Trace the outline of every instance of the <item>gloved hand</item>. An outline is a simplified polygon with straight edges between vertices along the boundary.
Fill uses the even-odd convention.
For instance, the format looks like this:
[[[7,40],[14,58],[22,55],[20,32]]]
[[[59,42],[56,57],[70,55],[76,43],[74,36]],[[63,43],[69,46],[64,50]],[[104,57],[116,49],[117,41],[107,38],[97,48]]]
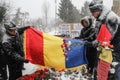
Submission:
[[[93,47],[97,47],[99,44],[98,40],[94,40],[93,42],[92,40],[92,45]]]
[[[93,47],[92,42],[85,42],[85,45],[89,47]]]
[[[23,34],[23,33],[26,29],[30,28],[30,26],[26,26],[24,27],[18,28],[18,32],[19,34]]]
[[[31,27],[29,26],[25,26],[26,29]]]
[[[31,27],[29,26],[25,26],[20,29],[23,29],[23,31]]]
[[[29,63],[29,60],[25,59],[24,62],[25,63]]]
[[[79,37],[75,37],[74,39],[81,39]]]

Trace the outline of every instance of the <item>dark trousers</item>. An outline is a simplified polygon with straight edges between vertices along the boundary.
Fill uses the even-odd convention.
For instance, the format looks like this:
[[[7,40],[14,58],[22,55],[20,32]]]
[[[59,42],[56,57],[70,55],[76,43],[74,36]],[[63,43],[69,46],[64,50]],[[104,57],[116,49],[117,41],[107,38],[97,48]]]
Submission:
[[[1,64],[0,62],[0,80],[7,80],[7,71],[6,64]]]
[[[22,76],[22,67],[21,66],[23,65],[13,64],[8,64],[9,76],[9,80],[15,80],[20,77]]]
[[[116,80],[120,80],[120,38],[115,40],[113,45],[114,45],[113,57],[113,61],[119,62],[119,63],[115,68],[115,78]]]
[[[92,47],[87,47],[86,51],[86,55],[88,62],[87,69],[88,69],[90,74],[94,73],[93,72],[93,70],[96,64],[95,64],[97,56],[97,52],[96,48]]]
[[[115,76],[116,80],[120,80],[120,64],[118,64],[115,68]]]

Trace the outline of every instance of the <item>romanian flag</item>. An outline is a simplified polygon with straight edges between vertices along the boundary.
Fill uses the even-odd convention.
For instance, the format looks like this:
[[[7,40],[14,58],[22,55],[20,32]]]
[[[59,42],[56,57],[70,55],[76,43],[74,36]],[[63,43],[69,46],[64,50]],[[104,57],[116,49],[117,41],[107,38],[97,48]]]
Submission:
[[[102,24],[98,35],[97,38],[97,39],[99,42],[103,42],[106,41],[106,42],[110,41],[110,40],[112,36],[110,32],[106,26],[106,24]]]
[[[113,60],[112,55],[112,51],[109,49],[105,49],[105,47],[101,47],[102,50],[100,56],[99,57],[100,61],[98,63],[97,73],[98,75],[98,80],[107,80],[108,76],[108,74],[110,67],[111,62],[112,64],[112,58]],[[102,24],[100,31],[98,35],[97,40],[101,43],[105,43],[105,46],[110,46],[108,45],[107,44],[108,41],[109,43],[112,36],[108,29],[107,28],[106,24]]]
[[[85,52],[85,45],[80,45],[77,43],[84,43],[84,41],[82,41],[74,39],[65,39],[48,34],[37,30],[31,27],[26,30],[25,29],[24,36],[24,46],[25,58],[29,60],[31,63],[41,65],[47,67],[53,67],[60,70],[61,69],[72,68],[77,67],[84,64],[88,64],[87,63]],[[72,44],[76,43],[75,44],[75,45]]]
[[[108,80],[108,74],[110,67],[110,65],[112,61],[112,52],[109,50],[104,49],[106,48],[102,48],[102,52],[99,57],[100,59],[99,63],[98,61],[98,68],[97,69],[98,73],[97,71],[98,75],[98,80]]]

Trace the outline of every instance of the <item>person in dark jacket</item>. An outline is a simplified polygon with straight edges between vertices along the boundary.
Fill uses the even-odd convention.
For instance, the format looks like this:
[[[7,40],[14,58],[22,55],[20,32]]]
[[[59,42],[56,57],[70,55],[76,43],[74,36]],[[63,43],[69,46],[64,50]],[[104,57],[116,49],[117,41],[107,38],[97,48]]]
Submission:
[[[93,19],[91,17],[87,16],[85,17],[82,19],[81,18],[81,23],[83,27],[80,34],[79,38],[83,40],[88,40],[86,41],[91,42],[95,40],[96,38],[95,32],[95,28],[93,28],[92,24],[93,26]],[[87,66],[88,72],[90,75],[93,74],[93,70],[95,66],[95,63],[97,55],[97,51],[95,47],[91,46],[87,46],[86,49],[86,56],[88,61],[88,65]]]
[[[98,34],[102,24],[106,24],[108,29],[110,32],[112,36],[112,38],[110,40],[111,44],[114,46],[113,55],[113,60],[114,58],[113,62],[114,61],[120,62],[120,19],[118,15],[117,15],[112,11],[108,9],[103,5],[103,1],[101,0],[93,0],[89,5],[90,13],[91,11],[92,15],[96,18],[96,24],[97,34]],[[120,72],[119,68],[120,70],[120,65],[118,64],[116,68],[114,69],[116,69],[115,72],[116,76],[116,80],[120,80],[120,79],[119,75],[120,77]]]
[[[4,29],[0,28],[0,80],[7,80],[7,73],[6,62],[5,58],[6,58],[4,54],[2,48],[2,44],[3,34],[3,30]]]
[[[24,31],[24,30],[28,28],[29,27],[25,27],[18,29],[17,28],[15,24],[11,22],[7,22],[4,24],[4,28],[5,26],[6,31],[3,36],[2,46],[3,52],[4,50],[4,55],[7,57],[5,58],[7,62],[6,63],[8,66],[9,76],[9,80],[15,80],[20,77],[22,76],[22,72],[23,62],[28,63],[28,59],[27,61],[24,57],[24,53],[23,51],[22,42],[20,36]]]

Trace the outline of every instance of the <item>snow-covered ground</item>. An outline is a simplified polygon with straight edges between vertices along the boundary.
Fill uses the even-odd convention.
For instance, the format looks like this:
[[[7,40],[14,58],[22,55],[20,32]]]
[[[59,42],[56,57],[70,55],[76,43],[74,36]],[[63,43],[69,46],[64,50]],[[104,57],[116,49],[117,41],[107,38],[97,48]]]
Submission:
[[[29,62],[30,63],[24,63],[24,68],[26,69],[22,71],[23,73],[23,75],[30,74],[31,74],[35,72],[39,69],[39,67]]]
[[[62,80],[60,79],[65,80],[74,80],[72,79],[79,80],[89,80],[83,76],[82,75],[82,71],[79,70],[77,74],[73,73],[69,75],[65,75],[65,72],[63,72],[61,73],[61,77],[58,77],[58,80]],[[33,64],[29,63],[26,63],[24,64],[25,70],[21,71],[23,72],[23,75],[30,74],[31,74],[37,71],[38,69],[39,71],[39,67]]]

